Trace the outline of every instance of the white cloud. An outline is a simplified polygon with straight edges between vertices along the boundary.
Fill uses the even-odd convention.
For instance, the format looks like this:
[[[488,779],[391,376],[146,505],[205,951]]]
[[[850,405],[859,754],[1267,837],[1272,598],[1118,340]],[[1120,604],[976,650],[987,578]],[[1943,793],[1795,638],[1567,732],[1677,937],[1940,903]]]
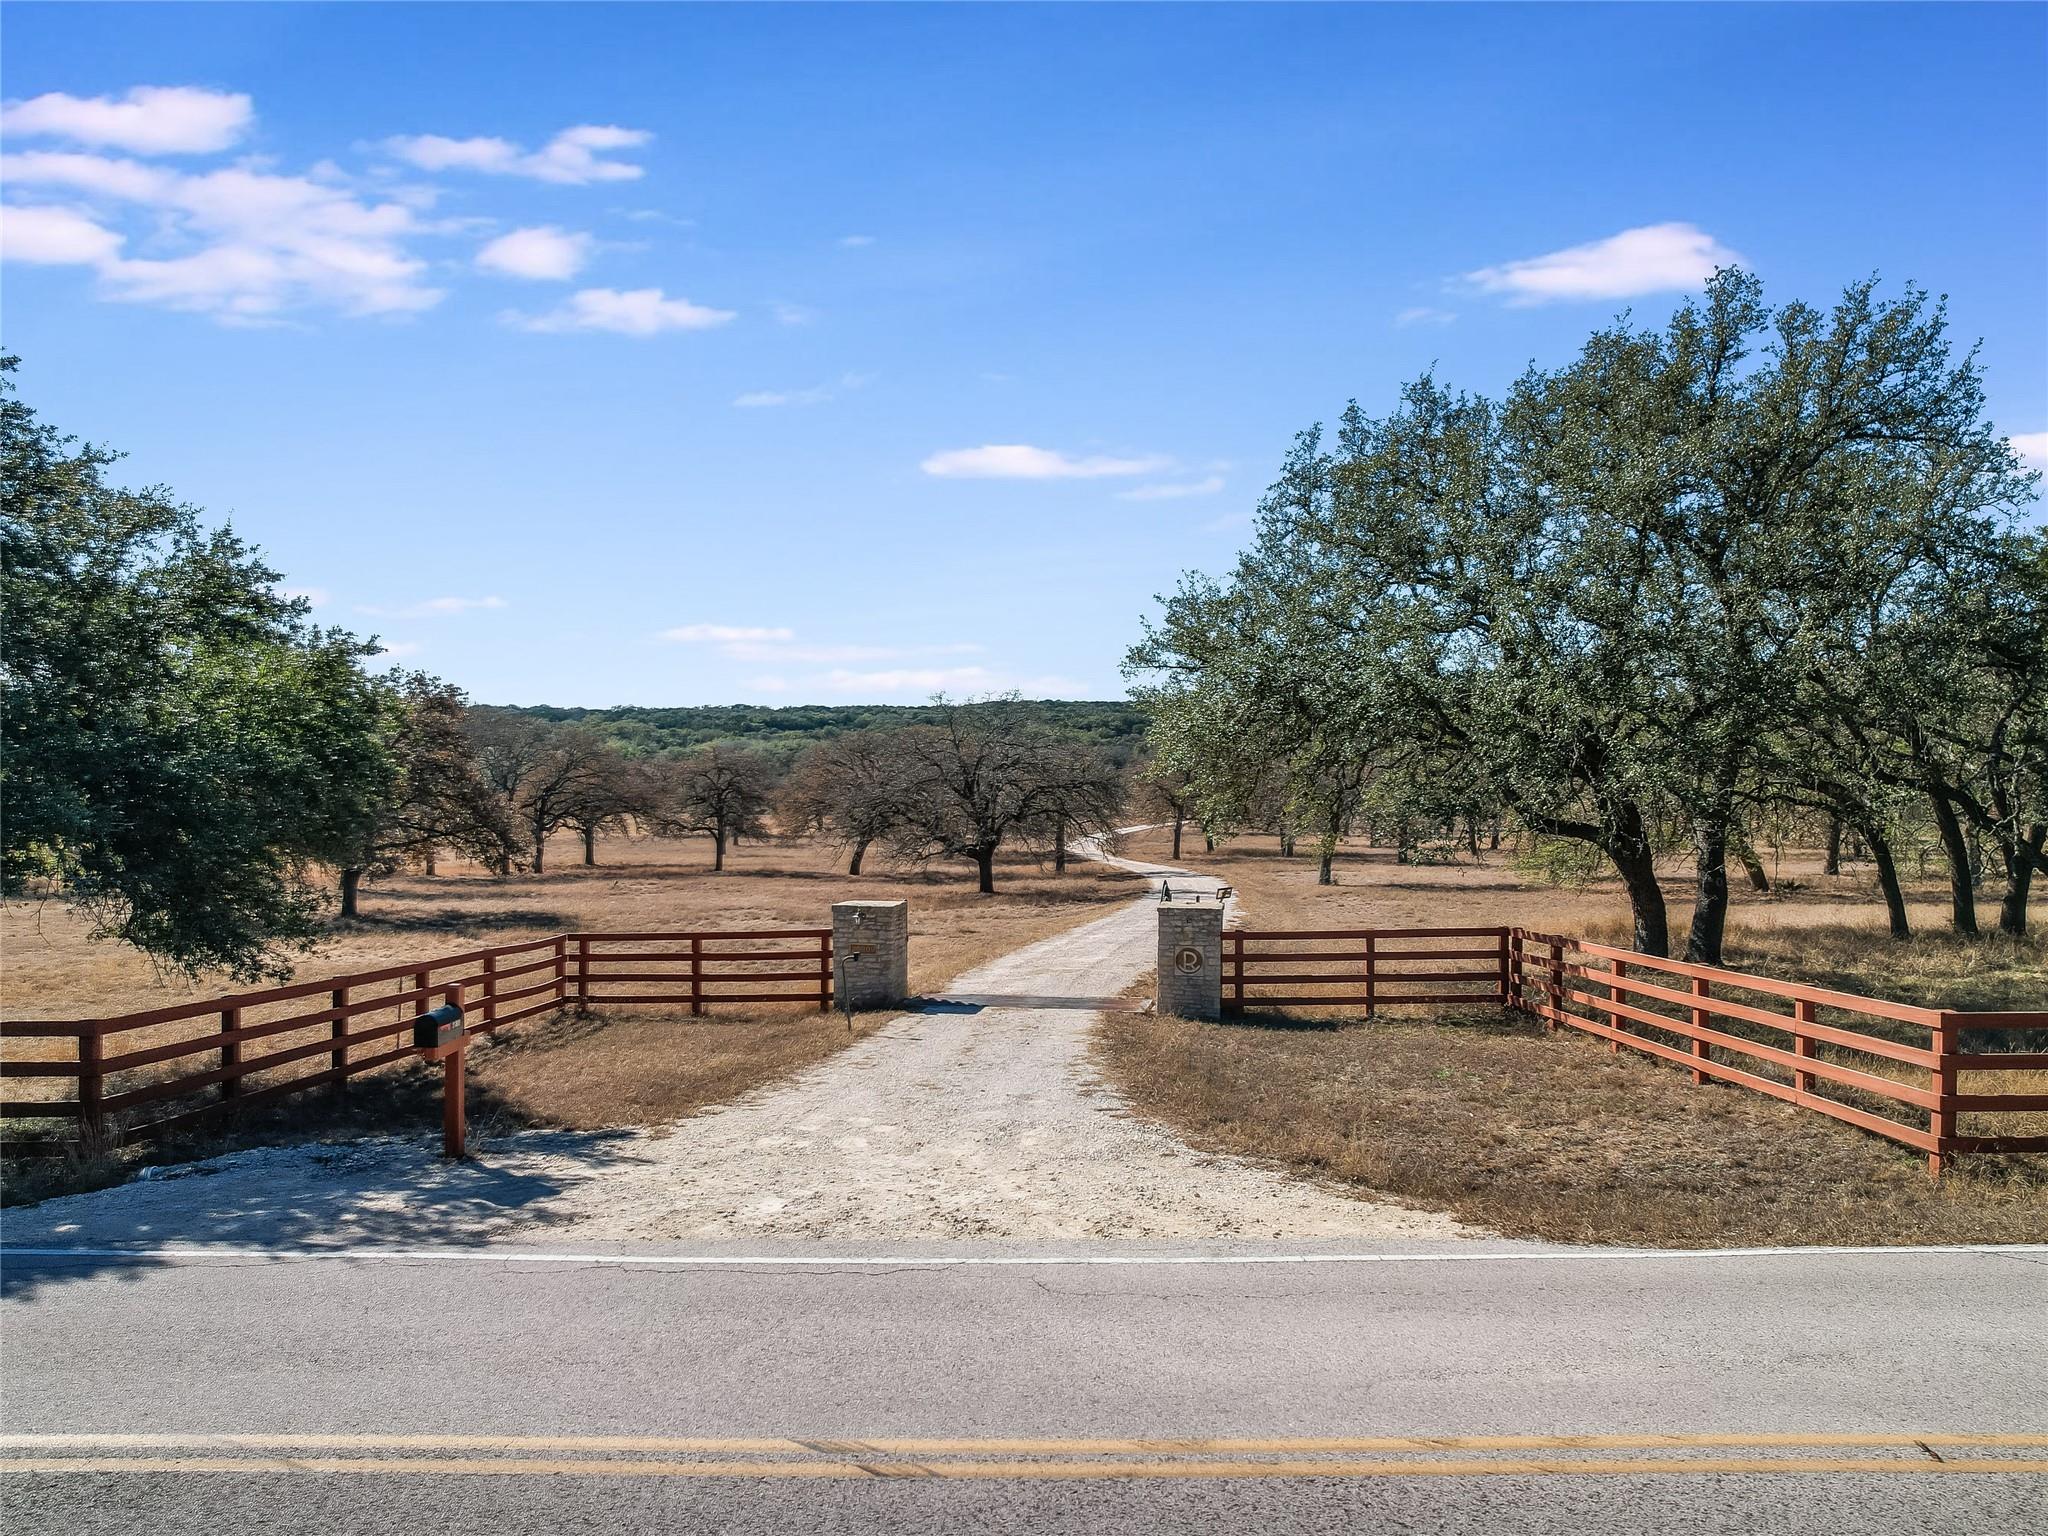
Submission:
[[[728,644],[742,642],[789,641],[795,639],[794,630],[783,627],[735,626],[699,623],[669,629],[661,632],[660,638],[681,643],[711,643]]]
[[[475,598],[456,596],[444,596],[427,600],[417,605],[411,612],[422,615],[452,614],[478,610],[489,610],[502,609],[509,605],[501,596],[491,595]]]
[[[189,174],[131,160],[68,152],[33,151],[0,156],[0,177],[13,193],[61,192],[92,203],[90,222],[108,228],[125,215],[152,255],[125,256],[126,238],[111,246],[77,225],[56,219],[48,207],[12,206],[9,218],[28,214],[31,246],[47,260],[66,247],[98,274],[103,294],[112,299],[204,312],[228,322],[261,323],[301,306],[331,307],[353,315],[402,314],[428,308],[443,296],[423,281],[426,264],[409,253],[404,243],[424,229],[414,209],[399,201],[375,201],[310,177],[278,174],[242,165]]]
[[[2043,432],[2010,434],[2007,439],[2016,453],[2027,463],[2035,468],[2048,469],[2048,430]]]
[[[753,409],[789,406],[809,406],[830,402],[842,392],[858,390],[873,380],[873,375],[850,373],[841,376],[836,385],[823,385],[791,390],[765,390],[742,393],[731,402],[735,407]]]
[[[238,141],[254,118],[250,96],[189,87],[139,86],[118,99],[106,96],[82,98],[54,91],[0,108],[0,132],[15,136],[49,136],[93,146],[114,148],[141,154],[209,153],[226,149]]]
[[[1559,300],[1620,298],[1656,292],[1695,288],[1705,282],[1716,268],[1739,263],[1738,255],[1690,223],[1673,222],[1630,229],[1601,240],[1468,273],[1464,280],[1480,292],[1505,295],[1518,306]]]
[[[369,616],[409,618],[448,616],[476,611],[505,609],[510,605],[500,596],[490,595],[480,597],[442,596],[395,608],[359,604],[357,611]]]
[[[1052,450],[1026,445],[985,445],[977,448],[942,451],[925,458],[920,466],[925,474],[943,478],[1076,479],[1129,476],[1158,472],[1172,467],[1170,460],[1157,456],[1128,457],[1094,456],[1077,458]]]
[[[749,391],[735,397],[731,404],[739,408],[764,408],[812,405],[829,401],[832,397],[831,391],[823,386],[786,391]]]
[[[1408,328],[1420,325],[1448,325],[1458,318],[1455,312],[1429,306],[1416,306],[1400,310],[1394,317],[1395,328]]]
[[[94,266],[113,260],[123,243],[123,237],[73,209],[50,206],[10,206],[0,210],[0,259],[40,264],[77,264]]]
[[[860,248],[874,245],[877,237],[867,234],[847,234],[838,238],[836,244],[843,248]]]
[[[517,143],[498,137],[451,138],[438,135],[398,136],[385,141],[386,150],[410,164],[426,171],[466,170],[485,174],[519,176],[553,183],[574,185],[637,179],[644,175],[644,167],[605,157],[607,153],[644,146],[653,136],[646,131],[599,125],[581,125],[562,130],[537,151],[530,152]]]
[[[816,311],[805,306],[781,301],[772,301],[769,307],[778,324],[786,326],[798,326],[811,323],[816,317]]]
[[[951,668],[915,668],[862,671],[836,669],[825,674],[820,685],[831,692],[928,693],[946,691],[987,691],[994,687],[996,679],[988,669],[980,666]]]
[[[1117,493],[1117,499],[1132,501],[1158,501],[1210,496],[1219,493],[1224,489],[1225,481],[1221,475],[1212,475],[1199,481],[1158,483],[1142,485]]]
[[[755,693],[818,698],[851,698],[898,695],[923,697],[939,691],[974,694],[1016,689],[1035,696],[1085,696],[1081,686],[1063,677],[1027,677],[995,669],[975,659],[984,648],[973,642],[893,644],[821,643],[800,640],[793,629],[782,626],[697,623],[663,631],[660,638],[701,645],[732,661],[762,664],[764,671],[744,679],[740,686]]]
[[[536,226],[516,229],[489,242],[478,253],[475,265],[484,270],[521,279],[558,281],[570,279],[587,264],[594,242],[590,234],[566,231],[554,226]]]
[[[970,643],[916,645],[802,644],[778,641],[766,643],[738,642],[719,646],[722,653],[735,659],[758,662],[799,663],[824,665],[865,663],[975,654],[981,651],[981,645]]]
[[[328,590],[312,586],[289,586],[281,589],[282,596],[291,599],[302,599],[311,607],[316,609],[328,605],[331,599]]]
[[[389,642],[379,641],[379,654],[393,660],[403,659],[419,654],[424,648],[420,643],[408,641]]]
[[[627,291],[601,288],[580,290],[564,305],[546,314],[533,316],[507,311],[501,317],[505,323],[537,332],[605,331],[642,337],[672,330],[698,330],[719,327],[734,318],[734,312],[695,305],[683,297],[669,298],[659,287]]]
[[[37,150],[0,155],[0,171],[4,171],[4,180],[12,187],[60,186],[110,199],[150,204],[171,202],[182,183],[200,179],[141,162],[72,151]]]
[[[696,220],[679,217],[660,209],[644,208],[615,208],[608,211],[634,222],[667,224],[672,227],[688,229],[696,227]]]
[[[846,668],[862,664],[955,658],[980,653],[982,646],[971,642],[899,645],[800,642],[794,629],[777,626],[745,626],[698,623],[662,631],[659,639],[710,646],[721,656],[737,661],[785,666],[806,665]],[[770,674],[785,691],[796,686],[780,674]],[[830,678],[813,677],[807,686],[826,687]],[[748,686],[765,686],[763,679],[756,679]]]

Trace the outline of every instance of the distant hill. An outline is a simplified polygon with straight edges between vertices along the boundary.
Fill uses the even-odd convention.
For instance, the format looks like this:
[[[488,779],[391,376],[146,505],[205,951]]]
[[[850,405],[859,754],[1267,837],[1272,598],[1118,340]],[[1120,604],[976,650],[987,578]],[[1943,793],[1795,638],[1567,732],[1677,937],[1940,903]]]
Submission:
[[[641,707],[594,709],[540,705],[511,708],[508,712],[592,726],[635,756],[671,753],[716,742],[757,747],[792,755],[808,743],[856,730],[899,726],[934,718],[930,706],[848,705]],[[1145,730],[1145,716],[1129,701],[1040,700],[1027,704],[1050,724],[1100,744],[1119,764],[1135,755]]]

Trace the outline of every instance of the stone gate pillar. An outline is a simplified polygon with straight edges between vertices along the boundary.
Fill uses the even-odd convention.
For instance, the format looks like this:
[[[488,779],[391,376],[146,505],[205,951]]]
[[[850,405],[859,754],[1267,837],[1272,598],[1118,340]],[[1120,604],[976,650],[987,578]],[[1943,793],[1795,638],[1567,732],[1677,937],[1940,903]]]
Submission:
[[[1155,989],[1156,1013],[1212,1022],[1221,1017],[1223,903],[1190,899],[1165,902],[1158,906],[1158,955]]]
[[[846,900],[832,905],[832,921],[835,986],[841,989],[835,1005],[856,1010],[891,1007],[904,1001],[908,994],[908,905],[906,900]]]

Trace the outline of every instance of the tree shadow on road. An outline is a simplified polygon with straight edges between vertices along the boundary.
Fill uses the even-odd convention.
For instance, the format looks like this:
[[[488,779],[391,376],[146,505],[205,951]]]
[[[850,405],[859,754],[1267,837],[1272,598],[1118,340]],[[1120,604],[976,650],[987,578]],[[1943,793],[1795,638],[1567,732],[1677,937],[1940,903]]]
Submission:
[[[551,1199],[637,1160],[632,1131],[528,1131],[487,1138],[470,1159],[444,1160],[437,1137],[389,1137],[254,1147],[197,1162],[153,1165],[125,1184],[8,1211],[0,1293],[12,1299],[29,1297],[63,1283],[105,1275],[135,1280],[172,1262],[158,1251],[220,1249],[222,1263],[272,1262],[285,1255],[473,1245],[546,1224]]]

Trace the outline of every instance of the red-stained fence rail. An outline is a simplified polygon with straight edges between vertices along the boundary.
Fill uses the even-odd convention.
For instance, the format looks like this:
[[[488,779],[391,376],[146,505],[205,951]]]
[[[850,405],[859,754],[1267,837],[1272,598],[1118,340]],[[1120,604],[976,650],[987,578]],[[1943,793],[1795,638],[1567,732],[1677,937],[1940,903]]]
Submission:
[[[796,1002],[827,1010],[834,994],[830,928],[733,931],[566,934],[104,1018],[0,1021],[0,1041],[70,1040],[76,1048],[69,1060],[8,1052],[0,1058],[0,1084],[54,1079],[70,1084],[71,1098],[0,1096],[0,1119],[72,1119],[84,1135],[144,1139],[228,1110],[322,1087],[340,1087],[356,1076],[422,1054],[409,1037],[414,1019],[434,1007],[450,987],[462,989],[468,1034],[479,1035],[550,1010],[621,1004],[681,1004],[695,1016],[716,1005]]]
[[[1925,1152],[1934,1172],[1961,1153],[2048,1152],[2048,1135],[1959,1130],[1960,1117],[2048,1113],[2048,1091],[1968,1091],[1974,1074],[2048,1071],[2048,1051],[1965,1051],[1965,1034],[1979,1042],[2015,1032],[2048,1030],[2048,1011],[1970,1012],[1902,1004],[1715,967],[1665,959],[1567,936],[1514,930],[1509,939],[1513,1006],[1555,1027],[1569,1027],[1689,1069],[1696,1084],[1717,1081],[1764,1093]]]
[[[1510,929],[1503,926],[1338,930],[1226,930],[1222,970],[1224,1008],[1232,1012],[1255,1006],[1320,1006],[1361,1003],[1369,1016],[1380,1007],[1416,1004],[1508,1005],[1510,1000]]]
[[[2048,1113],[2048,1092],[1985,1088],[1981,1074],[2048,1072],[2048,1051],[1964,1050],[2015,1032],[2048,1030],[2048,1011],[1970,1012],[1919,1007],[1714,967],[1662,959],[1570,937],[1507,927],[1328,930],[1230,930],[1223,935],[1222,1002],[1226,1013],[1257,1007],[1362,1006],[1369,1017],[1380,1008],[1415,1004],[1507,1007],[1542,1019],[1548,1028],[1572,1028],[1689,1069],[1696,1085],[1716,1081],[1767,1094],[1925,1152],[1935,1171],[1963,1152],[2048,1152],[2048,1134],[2013,1134],[1981,1123],[1984,1117]]]

